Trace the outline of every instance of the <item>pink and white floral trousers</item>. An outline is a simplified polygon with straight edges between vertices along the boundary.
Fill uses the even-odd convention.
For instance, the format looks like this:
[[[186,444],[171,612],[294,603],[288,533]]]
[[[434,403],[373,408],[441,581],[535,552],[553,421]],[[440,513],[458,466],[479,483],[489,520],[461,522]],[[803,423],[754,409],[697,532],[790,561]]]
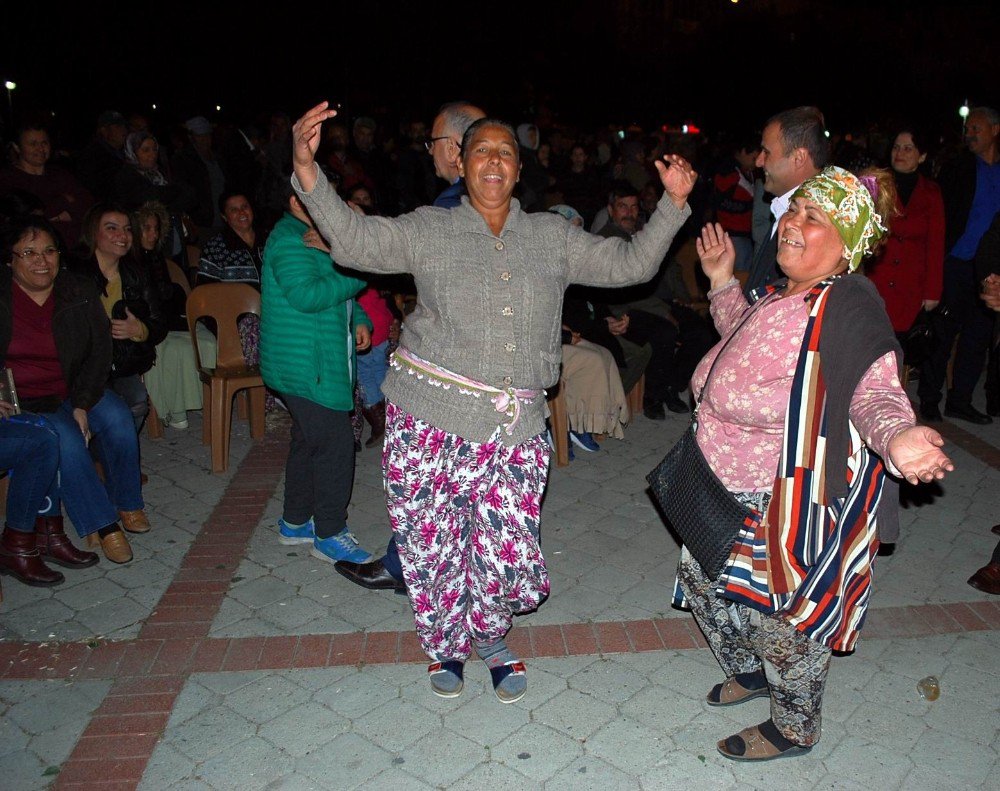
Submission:
[[[467,441],[411,415],[390,402],[386,407],[386,439],[383,452],[383,469],[388,513],[397,544],[418,635],[424,651],[435,661],[464,660],[472,651],[471,641],[492,642],[503,637],[511,628],[513,614],[535,610],[549,593],[549,579],[539,544],[539,513],[548,471],[550,449],[541,434],[513,447],[502,444],[499,431],[486,443]]]

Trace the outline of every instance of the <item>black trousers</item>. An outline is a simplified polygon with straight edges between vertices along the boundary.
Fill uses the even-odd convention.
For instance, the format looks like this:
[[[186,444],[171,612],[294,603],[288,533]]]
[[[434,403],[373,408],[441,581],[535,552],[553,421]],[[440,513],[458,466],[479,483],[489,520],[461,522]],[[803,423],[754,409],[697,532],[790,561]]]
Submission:
[[[973,262],[950,258],[945,260],[942,302],[949,314],[937,323],[937,345],[921,371],[918,395],[921,402],[938,403],[946,376],[948,362],[956,335],[958,340],[953,371],[952,387],[948,394],[948,401],[957,406],[968,405],[984,368],[993,327],[993,314],[982,302]]]
[[[303,524],[313,517],[317,538],[329,538],[344,529],[353,486],[355,459],[350,411],[333,410],[301,397],[282,393],[281,398],[287,406],[292,418],[290,450],[287,461],[283,513],[285,521],[294,524]]]

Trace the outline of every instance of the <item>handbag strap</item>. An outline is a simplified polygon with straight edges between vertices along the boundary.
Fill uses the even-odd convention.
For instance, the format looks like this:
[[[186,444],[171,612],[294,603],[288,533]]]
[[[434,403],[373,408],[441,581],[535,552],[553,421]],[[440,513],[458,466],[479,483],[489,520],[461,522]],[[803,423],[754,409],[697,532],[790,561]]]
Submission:
[[[718,362],[725,350],[756,310],[779,291],[774,291],[764,297],[748,307],[745,313],[735,328],[721,346],[710,367],[704,384],[696,399],[692,415],[693,430],[697,430],[697,417],[700,406],[708,387],[712,375]]]

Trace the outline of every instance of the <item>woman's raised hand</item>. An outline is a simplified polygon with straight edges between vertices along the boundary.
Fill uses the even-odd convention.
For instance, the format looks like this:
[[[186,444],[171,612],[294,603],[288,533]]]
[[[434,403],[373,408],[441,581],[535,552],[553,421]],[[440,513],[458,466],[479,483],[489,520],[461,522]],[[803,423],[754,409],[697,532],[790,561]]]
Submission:
[[[703,271],[709,279],[713,290],[726,284],[732,279],[735,260],[735,249],[729,236],[720,224],[707,223],[702,230],[701,237],[696,239],[696,248]]]
[[[315,185],[316,177],[313,165],[316,153],[320,144],[322,123],[336,116],[336,110],[329,109],[329,103],[325,101],[308,110],[294,125],[292,130],[293,146],[293,164],[296,176],[305,192],[310,192]]]
[[[909,483],[930,482],[936,479],[942,479],[946,473],[954,470],[954,464],[941,449],[944,441],[940,434],[930,427],[918,425],[904,430],[895,436],[889,443],[888,450],[891,461]]]
[[[676,207],[680,209],[686,204],[687,198],[693,189],[697,179],[697,175],[689,162],[679,155],[671,154],[663,157],[663,161],[654,161],[662,184],[666,192]]]

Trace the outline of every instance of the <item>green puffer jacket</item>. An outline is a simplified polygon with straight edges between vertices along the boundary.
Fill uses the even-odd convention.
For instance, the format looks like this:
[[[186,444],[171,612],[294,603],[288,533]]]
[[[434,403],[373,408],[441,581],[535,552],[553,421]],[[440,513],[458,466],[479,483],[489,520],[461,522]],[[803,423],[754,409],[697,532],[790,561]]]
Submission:
[[[263,255],[260,346],[260,367],[265,383],[275,391],[304,398],[331,409],[349,411],[354,408],[353,391],[356,374],[354,330],[361,323],[371,328],[371,322],[354,297],[366,285],[363,280],[348,275],[333,264],[329,255],[304,244],[302,238],[309,227],[287,212],[275,226],[267,242]]]

